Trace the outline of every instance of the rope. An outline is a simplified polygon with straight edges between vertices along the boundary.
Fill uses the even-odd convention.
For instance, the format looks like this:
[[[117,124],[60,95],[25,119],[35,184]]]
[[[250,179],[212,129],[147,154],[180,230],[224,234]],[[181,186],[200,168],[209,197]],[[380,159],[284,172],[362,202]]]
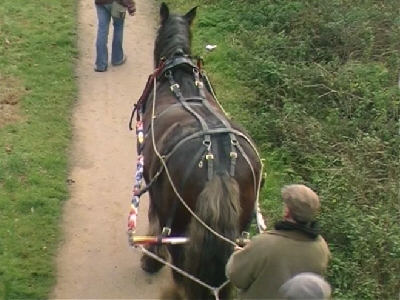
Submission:
[[[155,254],[150,251],[147,250],[144,246],[140,245],[137,246],[133,248],[140,248],[141,251],[147,255],[161,263],[162,263],[173,269],[177,272],[195,282],[208,289],[212,291],[216,300],[219,300],[219,291],[227,285],[227,284],[231,281],[227,280],[222,284],[218,287],[214,287],[200,280],[192,275],[161,258]]]
[[[205,71],[203,70],[202,69],[201,74],[207,81],[207,84],[212,95],[214,99],[223,113],[228,116],[229,114],[225,111],[223,107],[216,96],[216,94],[211,84]]]

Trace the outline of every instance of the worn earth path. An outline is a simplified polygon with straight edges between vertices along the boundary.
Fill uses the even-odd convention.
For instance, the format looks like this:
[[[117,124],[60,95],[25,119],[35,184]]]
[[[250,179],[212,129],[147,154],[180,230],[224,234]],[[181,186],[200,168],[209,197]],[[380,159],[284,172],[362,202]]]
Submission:
[[[78,31],[80,56],[77,66],[77,73],[79,85],[79,94],[73,117],[74,133],[71,150],[70,177],[71,186],[69,199],[65,205],[62,223],[63,238],[57,259],[57,283],[51,295],[51,299],[157,299],[162,288],[170,283],[170,269],[164,268],[158,275],[148,275],[141,270],[139,262],[140,252],[128,247],[126,231],[131,194],[134,178],[136,155],[135,134],[127,129],[132,105],[140,97],[148,76],[153,68],[153,47],[158,15],[158,8],[152,0],[136,0],[137,12],[134,17],[127,16],[124,35],[124,49],[129,59],[124,65],[117,67],[110,66],[107,72],[97,73],[93,71],[94,55],[94,46],[97,24],[93,0],[79,0],[79,20]],[[147,199],[143,198],[139,209],[138,234],[145,234],[147,226]],[[112,26],[110,26],[110,39],[112,35]]]

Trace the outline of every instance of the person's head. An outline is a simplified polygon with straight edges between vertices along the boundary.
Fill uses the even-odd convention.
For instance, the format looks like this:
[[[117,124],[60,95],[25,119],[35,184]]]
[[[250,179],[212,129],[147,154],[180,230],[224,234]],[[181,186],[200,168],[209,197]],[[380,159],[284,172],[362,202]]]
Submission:
[[[287,281],[280,287],[279,292],[281,298],[290,300],[301,299],[320,299],[322,300],[331,299],[331,288],[329,284],[320,276],[314,273],[305,272],[298,274]]]
[[[281,192],[283,201],[287,210],[286,211],[287,216],[284,217],[289,217],[295,221],[305,223],[312,222],[315,218],[319,211],[320,207],[320,201],[318,195],[311,189],[304,185],[298,184],[291,184],[283,187]]]

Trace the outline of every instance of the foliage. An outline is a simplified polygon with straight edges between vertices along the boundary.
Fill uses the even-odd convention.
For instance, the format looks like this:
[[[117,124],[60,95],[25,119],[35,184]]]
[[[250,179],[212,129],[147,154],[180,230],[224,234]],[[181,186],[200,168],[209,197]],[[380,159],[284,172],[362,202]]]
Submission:
[[[324,234],[334,255],[327,276],[334,289],[334,297],[348,299],[386,299],[398,297],[400,277],[400,124],[399,115],[400,93],[397,85],[400,61],[400,18],[398,1],[364,1],[334,0],[304,1],[243,0],[197,1],[170,0],[169,5],[181,12],[200,4],[194,28],[194,53],[205,56],[206,68],[215,86],[221,102],[234,118],[242,122],[248,129],[262,151],[268,173],[262,206],[270,218],[269,225],[280,216],[279,190],[282,185],[300,181],[316,189],[323,202],[323,210],[320,219]],[[219,46],[213,53],[206,53],[204,47],[207,43]]]
[[[20,116],[9,122],[0,123],[0,299],[45,299],[54,282],[54,255],[57,248],[59,219],[62,203],[67,197],[66,179],[67,173],[67,149],[70,138],[69,116],[76,93],[74,74],[74,59],[76,55],[75,33],[75,1],[39,1],[1,0],[0,8],[0,105],[19,105],[19,110],[13,111]]]

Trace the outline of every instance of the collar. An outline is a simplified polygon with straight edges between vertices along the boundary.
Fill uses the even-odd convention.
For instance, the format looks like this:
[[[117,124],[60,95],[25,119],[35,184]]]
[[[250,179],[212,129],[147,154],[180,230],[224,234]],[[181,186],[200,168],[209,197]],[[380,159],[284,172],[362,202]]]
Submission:
[[[308,225],[304,225],[302,224],[285,221],[281,221],[276,223],[274,227],[275,227],[276,230],[289,231],[295,231],[300,232],[310,238],[315,239],[319,236],[320,232],[317,222],[313,222]]]

